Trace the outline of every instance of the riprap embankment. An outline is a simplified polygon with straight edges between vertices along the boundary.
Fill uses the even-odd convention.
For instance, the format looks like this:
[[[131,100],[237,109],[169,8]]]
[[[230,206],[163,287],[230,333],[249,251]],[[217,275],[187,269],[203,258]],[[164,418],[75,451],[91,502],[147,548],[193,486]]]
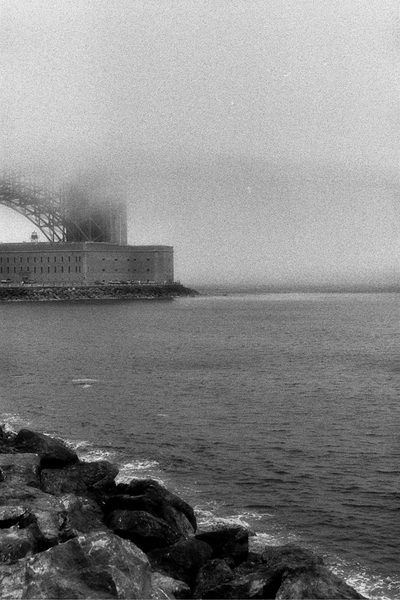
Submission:
[[[219,527],[212,530],[198,531],[195,511],[186,501],[151,479],[133,480],[128,483],[116,483],[118,468],[108,461],[84,462],[63,441],[26,429],[13,433],[0,428],[0,598],[94,598],[157,599],[172,598],[275,598],[279,599],[310,598],[332,599],[363,598],[360,594],[326,568],[321,557],[306,549],[296,546],[266,547],[259,553],[249,552],[249,532],[241,527]]]

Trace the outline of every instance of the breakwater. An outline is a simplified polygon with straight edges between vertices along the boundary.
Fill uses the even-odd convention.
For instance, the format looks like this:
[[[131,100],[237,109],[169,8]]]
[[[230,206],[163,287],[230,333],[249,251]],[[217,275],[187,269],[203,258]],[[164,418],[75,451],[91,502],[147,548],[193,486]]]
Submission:
[[[10,286],[6,285],[0,286],[0,302],[31,301],[66,301],[71,300],[75,301],[80,300],[110,300],[115,299],[124,300],[147,299],[165,299],[177,297],[199,295],[196,291],[186,287],[178,283],[158,285],[160,284],[118,284],[75,286]]]
[[[24,428],[17,433],[0,429],[0,598],[7,598],[172,598],[313,598],[329,599],[364,598],[324,566],[322,558],[309,550],[291,544],[279,547],[266,546],[258,553],[249,551],[249,531],[241,527],[221,527],[206,531],[198,531],[195,511],[187,502],[152,479],[133,480],[128,483],[116,483],[118,468],[109,461],[84,462],[63,441]]]

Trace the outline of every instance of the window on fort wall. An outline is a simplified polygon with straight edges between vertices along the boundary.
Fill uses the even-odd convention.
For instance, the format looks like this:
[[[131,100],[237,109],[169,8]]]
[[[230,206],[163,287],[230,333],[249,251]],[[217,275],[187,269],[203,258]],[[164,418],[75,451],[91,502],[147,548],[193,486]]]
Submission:
[[[68,267],[68,273],[72,272],[71,271],[71,267],[69,265]]]
[[[50,268],[49,266],[47,272],[50,273]]]
[[[3,273],[3,267],[0,267],[0,273]]]

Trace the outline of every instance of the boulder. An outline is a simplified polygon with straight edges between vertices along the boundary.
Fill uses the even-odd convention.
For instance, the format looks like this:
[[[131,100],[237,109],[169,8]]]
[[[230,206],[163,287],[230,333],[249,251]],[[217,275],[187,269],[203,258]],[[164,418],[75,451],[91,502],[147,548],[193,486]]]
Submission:
[[[211,531],[199,533],[194,538],[209,544],[213,550],[213,558],[218,558],[225,559],[230,566],[237,566],[241,563],[247,560],[249,553],[249,541],[248,543],[249,533],[245,528],[239,526],[237,527],[220,527]]]
[[[365,599],[365,597],[359,594],[357,591],[331,572],[324,566],[319,565],[308,569],[301,569],[285,575],[276,596],[277,600],[297,600],[315,598],[324,600],[339,599]]]
[[[101,492],[106,490],[115,484],[115,478],[118,474],[118,468],[107,460],[93,462],[81,462],[77,464],[69,465],[62,469],[43,469],[41,476],[41,488],[47,493],[59,496],[65,494],[74,493],[78,495],[82,495],[92,491],[97,492]]]
[[[183,600],[192,598],[191,592],[189,586],[185,583],[162,574],[158,572],[152,572],[152,584],[154,593],[160,592],[160,598],[182,599]]]
[[[226,585],[233,580],[235,576],[232,570],[225,561],[217,558],[208,561],[201,567],[198,573],[193,594],[193,598],[224,598],[229,597],[227,594],[228,589],[232,588]]]
[[[80,534],[100,530],[106,531],[107,528],[103,521],[103,514],[101,509],[95,500],[86,497],[76,496],[73,494],[67,494],[58,498],[65,509],[66,519],[64,526],[65,534],[69,537],[74,537]]]
[[[174,543],[182,537],[164,521],[144,511],[117,510],[109,514],[105,521],[106,525],[118,535],[122,537],[130,540],[145,552],[149,552],[157,548],[164,548]]]
[[[39,433],[26,429],[21,429],[18,433],[14,441],[14,447],[18,452],[38,454],[41,460],[41,468],[63,468],[69,464],[73,464],[79,461],[77,454],[74,451],[67,447],[65,443],[60,440],[55,439],[47,435]]]
[[[29,554],[33,554],[38,551],[38,546],[35,534],[32,530],[32,528],[21,529],[15,526],[8,529],[0,529],[0,563],[12,563]]]
[[[0,515],[3,521],[3,525],[8,527],[16,524],[23,529],[33,524],[38,545],[42,548],[47,548],[60,542],[65,540],[68,536],[65,529],[66,517],[66,512],[64,507],[60,500],[37,489],[29,486],[7,486],[4,482],[0,484]]]
[[[235,581],[230,583],[229,595],[221,595],[220,598],[262,598],[297,599],[319,598],[328,600],[334,598],[363,598],[352,588],[329,571],[323,564],[323,559],[309,550],[289,544],[281,547],[267,547],[259,558],[254,557],[234,570]],[[237,586],[242,586],[242,595],[233,595],[232,591]]]
[[[90,599],[107,598],[141,599],[152,597],[152,587],[150,566],[145,554],[131,543],[116,536],[109,532],[96,532],[80,536],[32,557],[20,560],[14,568],[0,570],[0,598],[33,598],[37,599],[74,598]]]
[[[11,527],[18,524],[26,513],[26,507],[22,505],[15,504],[17,505],[10,505],[0,506],[0,529],[10,528]],[[1,487],[0,490],[1,493]]]
[[[194,586],[198,572],[203,565],[211,558],[212,553],[212,549],[207,543],[191,538],[175,543],[167,548],[154,550],[147,555],[153,568],[173,578],[185,582],[191,589]]]
[[[16,435],[14,432],[7,432],[4,425],[0,425],[0,454],[6,453],[11,453],[15,452],[13,445]]]
[[[154,515],[169,521],[168,522],[172,521],[175,525],[179,526],[180,521],[177,517],[176,513],[184,515],[191,525],[192,531],[196,531],[197,527],[196,519],[193,508],[186,502],[178,496],[172,493],[154,479],[146,479],[144,480],[133,480],[128,484],[119,484],[116,488],[115,493],[120,494],[134,496],[139,496],[143,495],[161,503],[161,514]]]
[[[306,569],[315,567],[323,564],[323,559],[310,550],[292,544],[288,544],[283,546],[267,547],[262,553],[261,558],[263,563],[274,573],[281,574],[300,569]]]
[[[106,501],[103,509],[106,515],[116,510],[132,510],[130,511],[141,510],[147,512],[156,517],[164,520],[171,528],[175,530],[180,537],[187,537],[194,534],[193,527],[185,515],[172,506],[164,499],[157,494],[150,491],[148,494],[143,494],[136,496],[132,496],[125,494],[119,494],[111,496]]]
[[[40,488],[40,478],[39,474],[40,468],[40,457],[36,454],[27,453],[25,454],[0,454],[0,467],[2,475],[0,482],[9,485],[25,485]]]

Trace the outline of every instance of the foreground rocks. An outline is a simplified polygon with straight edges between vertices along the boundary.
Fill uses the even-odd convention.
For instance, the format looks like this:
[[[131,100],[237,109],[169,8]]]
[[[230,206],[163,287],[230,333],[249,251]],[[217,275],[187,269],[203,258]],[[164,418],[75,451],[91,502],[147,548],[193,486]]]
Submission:
[[[205,598],[349,599],[363,597],[327,569],[321,558],[310,551],[296,546],[267,547],[259,554],[249,553],[248,532],[242,527],[226,527],[198,533],[195,513],[188,503],[153,480],[134,480],[127,484],[115,484],[118,468],[107,461],[84,463],[62,441],[25,429],[16,434],[7,433],[0,427],[0,598],[124,598],[128,599]]]

